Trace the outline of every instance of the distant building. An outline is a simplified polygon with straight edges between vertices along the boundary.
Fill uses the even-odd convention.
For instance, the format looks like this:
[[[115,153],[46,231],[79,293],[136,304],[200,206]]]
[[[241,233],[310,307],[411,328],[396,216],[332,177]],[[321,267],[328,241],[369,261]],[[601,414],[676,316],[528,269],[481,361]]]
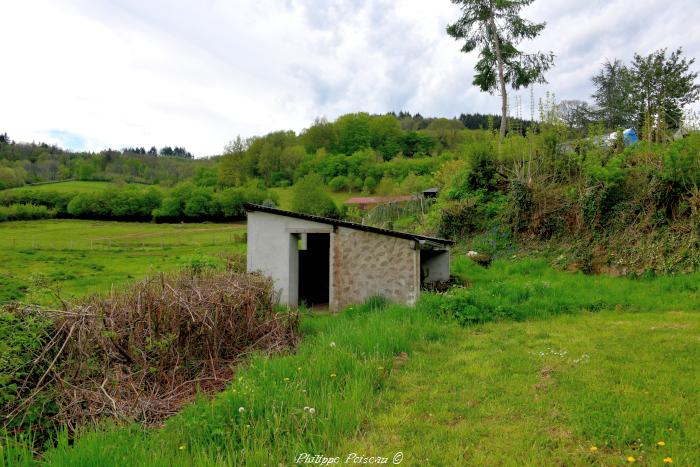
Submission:
[[[416,196],[410,195],[402,195],[400,196],[368,197],[356,197],[348,199],[344,204],[350,206],[354,206],[363,211],[368,210],[379,205],[384,204],[403,202],[417,200]]]
[[[453,241],[372,227],[340,220],[308,215],[256,205],[246,205],[248,220],[248,235],[247,268],[250,272],[259,271],[271,277],[279,294],[279,303],[294,307],[304,303],[310,306],[327,304],[331,311],[339,311],[350,305],[361,303],[373,296],[381,296],[393,302],[410,305],[415,304],[423,285],[450,280],[450,247]]]
[[[435,188],[430,188],[423,191],[422,193],[424,198],[436,198],[439,192],[439,188],[433,187]]]

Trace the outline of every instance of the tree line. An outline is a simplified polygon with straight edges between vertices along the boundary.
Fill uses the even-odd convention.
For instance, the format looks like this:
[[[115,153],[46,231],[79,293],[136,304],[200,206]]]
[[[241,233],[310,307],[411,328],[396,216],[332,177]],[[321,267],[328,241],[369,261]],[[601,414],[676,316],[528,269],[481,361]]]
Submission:
[[[194,159],[192,154],[183,147],[164,147],[158,150],[154,147],[147,151],[141,147],[129,147],[118,151],[109,149],[95,153],[66,151],[56,146],[43,143],[21,143],[12,141],[6,132],[0,135],[0,189],[22,186],[26,184],[74,179],[85,181],[121,181],[171,185],[194,176],[199,168],[216,166],[213,162],[205,159]]]

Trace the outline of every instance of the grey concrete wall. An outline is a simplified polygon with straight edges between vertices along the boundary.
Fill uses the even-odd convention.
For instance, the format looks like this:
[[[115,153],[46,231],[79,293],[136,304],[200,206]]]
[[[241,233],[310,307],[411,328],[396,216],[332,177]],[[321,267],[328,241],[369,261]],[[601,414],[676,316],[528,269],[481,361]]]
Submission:
[[[414,305],[420,293],[420,252],[414,248],[415,241],[386,236],[342,227],[338,227],[335,235],[331,235],[332,291],[330,308],[337,312],[350,305],[362,303],[371,296],[380,295],[393,302]]]
[[[447,282],[450,278],[450,255],[448,251],[441,251],[425,250],[421,252],[421,267],[423,274],[425,283],[442,282]]]
[[[306,233],[332,233],[333,227],[329,225],[262,212],[249,212],[247,225],[248,231],[247,270],[250,272],[259,271],[273,279],[279,295],[279,300],[281,304],[292,306],[298,306],[298,267],[297,234]]]

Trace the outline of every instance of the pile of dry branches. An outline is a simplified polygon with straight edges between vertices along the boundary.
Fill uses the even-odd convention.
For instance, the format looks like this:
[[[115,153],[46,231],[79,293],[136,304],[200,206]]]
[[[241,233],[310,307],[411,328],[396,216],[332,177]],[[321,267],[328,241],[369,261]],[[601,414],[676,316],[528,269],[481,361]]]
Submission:
[[[142,281],[125,291],[91,297],[75,304],[65,303],[64,310],[43,310],[27,307],[16,307],[15,313],[39,313],[55,322],[55,333],[32,362],[42,371],[29,371],[35,376],[22,384],[17,402],[5,415],[6,419],[20,417],[36,396],[49,390],[58,410],[53,419],[72,427],[110,417],[118,421],[135,420],[147,423],[158,422],[173,414],[185,403],[193,399],[198,391],[209,392],[221,389],[232,377],[232,366],[252,351],[281,352],[295,345],[298,316],[292,313],[281,313],[274,310],[274,290],[271,280],[260,275],[222,271],[206,270],[196,274],[190,271],[173,274],[162,274]]]

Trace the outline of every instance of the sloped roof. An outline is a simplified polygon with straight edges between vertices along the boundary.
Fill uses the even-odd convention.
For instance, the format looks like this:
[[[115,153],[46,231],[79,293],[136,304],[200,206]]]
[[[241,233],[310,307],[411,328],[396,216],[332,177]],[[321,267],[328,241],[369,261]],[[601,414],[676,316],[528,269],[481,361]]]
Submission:
[[[419,235],[410,233],[391,230],[359,224],[347,221],[306,214],[289,211],[253,204],[246,204],[245,207],[246,212],[262,212],[310,221],[357,230],[388,236],[412,240],[422,243],[433,243],[447,246],[455,244],[452,240]]]

